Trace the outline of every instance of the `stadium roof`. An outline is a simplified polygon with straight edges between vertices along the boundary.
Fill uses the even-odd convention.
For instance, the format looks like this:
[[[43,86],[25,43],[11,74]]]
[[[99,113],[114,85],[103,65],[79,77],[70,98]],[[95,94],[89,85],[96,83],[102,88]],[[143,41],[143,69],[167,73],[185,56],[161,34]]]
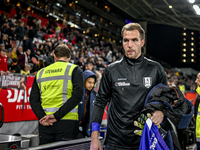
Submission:
[[[193,5],[195,5],[200,6],[200,0],[196,0],[193,4],[189,3],[189,1],[195,1],[193,0],[106,0],[109,2],[126,13],[128,14],[135,19],[139,21],[147,21],[148,23],[155,24],[163,24],[178,27],[185,28],[193,30],[197,30],[200,31],[200,15],[197,14],[193,7]]]

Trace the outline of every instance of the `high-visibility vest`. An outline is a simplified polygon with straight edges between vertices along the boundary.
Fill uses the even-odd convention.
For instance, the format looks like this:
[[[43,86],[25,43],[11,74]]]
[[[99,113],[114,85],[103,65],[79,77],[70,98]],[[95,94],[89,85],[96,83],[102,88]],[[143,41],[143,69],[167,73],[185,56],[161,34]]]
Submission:
[[[200,106],[199,104],[198,109],[196,120],[196,141],[199,142],[200,142]]]
[[[73,90],[73,87],[71,79],[72,73],[74,69],[77,65],[72,64],[67,62],[61,62],[59,61],[54,63],[49,66],[38,71],[36,78],[37,83],[40,90],[41,105],[46,114],[46,115],[53,114],[62,106],[66,103],[69,98],[71,98]],[[78,104],[77,106],[64,116],[62,119],[74,120],[78,120]]]

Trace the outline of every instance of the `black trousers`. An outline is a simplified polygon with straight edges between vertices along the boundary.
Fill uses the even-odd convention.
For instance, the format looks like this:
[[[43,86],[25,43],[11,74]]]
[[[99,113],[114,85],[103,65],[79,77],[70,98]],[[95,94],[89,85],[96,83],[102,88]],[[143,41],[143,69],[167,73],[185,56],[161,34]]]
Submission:
[[[60,141],[64,141],[76,139],[78,134],[79,129],[78,128],[78,121],[72,120],[61,120],[53,124],[53,126],[41,126],[43,125],[39,124],[39,135],[40,145],[55,142]]]

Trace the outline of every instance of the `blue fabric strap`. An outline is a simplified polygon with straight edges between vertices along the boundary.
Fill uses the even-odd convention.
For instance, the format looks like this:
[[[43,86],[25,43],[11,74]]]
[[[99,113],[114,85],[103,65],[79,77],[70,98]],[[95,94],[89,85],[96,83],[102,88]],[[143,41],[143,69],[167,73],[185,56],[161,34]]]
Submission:
[[[96,122],[93,122],[92,125],[92,132],[95,131],[99,131],[100,133],[100,124]]]

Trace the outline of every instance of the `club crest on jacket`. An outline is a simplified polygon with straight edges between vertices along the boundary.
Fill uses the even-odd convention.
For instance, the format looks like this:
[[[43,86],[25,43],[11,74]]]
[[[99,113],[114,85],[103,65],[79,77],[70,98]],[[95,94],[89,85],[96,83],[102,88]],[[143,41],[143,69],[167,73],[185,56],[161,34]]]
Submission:
[[[143,77],[143,85],[147,88],[151,87],[152,83],[152,78],[150,77]]]

